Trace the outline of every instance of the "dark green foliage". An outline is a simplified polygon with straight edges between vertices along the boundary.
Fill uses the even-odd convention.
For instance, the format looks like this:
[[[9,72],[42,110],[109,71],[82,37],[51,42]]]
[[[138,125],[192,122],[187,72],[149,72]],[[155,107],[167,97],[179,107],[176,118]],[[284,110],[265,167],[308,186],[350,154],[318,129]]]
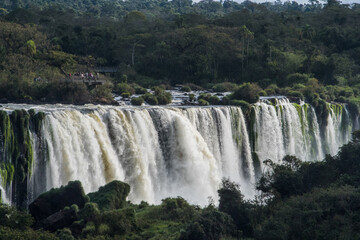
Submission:
[[[250,215],[250,204],[246,203],[243,198],[243,195],[241,194],[239,185],[236,184],[227,179],[223,179],[221,186],[218,192],[220,198],[219,203],[219,210],[228,214],[231,216],[238,230],[241,230],[244,236],[252,236],[253,228],[252,230]]]
[[[285,94],[287,94],[287,96],[299,98],[302,100],[304,100],[304,97],[302,93],[298,91],[289,91]]]
[[[114,91],[119,93],[128,92],[132,94],[139,86],[150,87],[161,84],[182,85],[194,90],[198,89],[195,84],[218,91],[234,91],[240,83],[256,83],[264,89],[268,95],[280,93],[268,85],[275,84],[284,88],[281,94],[285,94],[289,90],[300,92],[311,103],[316,92],[326,101],[350,102],[350,98],[357,98],[359,91],[359,50],[357,24],[359,20],[359,9],[357,5],[332,4],[331,7],[323,7],[321,3],[313,2],[301,5],[295,2],[287,3],[258,3],[226,1],[139,1],[107,1],[103,0],[91,1],[38,0],[34,1],[25,0],[12,2],[2,0],[0,36],[0,95],[8,100],[77,103],[86,103],[112,97],[107,88],[88,89],[81,84],[69,84],[62,81],[69,72],[90,71],[99,67],[109,67],[118,71],[109,74],[114,83]],[[307,80],[317,78],[320,84],[335,89],[317,89],[306,86],[305,89],[293,89],[295,84],[308,85]],[[257,95],[265,95],[260,91],[248,99],[242,97],[236,99],[254,102]],[[162,95],[157,97],[159,104],[168,104],[169,98]],[[145,94],[145,90],[140,88],[137,94]]]
[[[128,92],[123,92],[121,95],[122,98],[128,98],[132,95]]]
[[[165,91],[164,89],[158,87],[156,88],[155,89],[154,94],[156,97],[158,101],[158,104],[161,105],[166,105],[170,103],[171,103],[172,99],[171,93]]]
[[[126,93],[130,93],[128,94],[133,95],[135,93],[135,89],[130,85],[124,82],[120,83],[119,83],[116,85],[115,92],[121,95],[121,94]]]
[[[93,193],[89,193],[88,195],[90,199],[91,202],[99,204],[98,205],[100,210],[104,211],[105,210],[110,210],[122,208],[126,206],[126,199],[130,191],[130,186],[126,183],[121,182],[116,180],[109,183],[102,187],[100,187],[98,191]]]
[[[217,210],[216,208],[210,206],[203,210],[201,214],[192,221],[181,235],[179,239],[182,240],[190,240],[194,239],[201,240],[217,240],[227,236],[235,235],[233,222],[230,216]]]
[[[193,94],[189,94],[189,101],[192,102],[195,100],[195,95]]]
[[[83,208],[79,211],[78,215],[79,219],[81,219],[85,220],[85,222],[97,220],[98,219],[100,215],[100,211],[97,204],[96,203],[88,202],[87,202]]]
[[[201,99],[208,101],[211,96],[211,94],[207,93],[203,93],[198,96],[198,101]]]
[[[75,240],[75,239],[72,235],[72,233],[70,229],[66,228],[59,230],[56,232],[56,236],[61,240]]]
[[[7,240],[11,239],[22,240],[60,240],[58,237],[51,233],[42,231],[36,231],[31,229],[21,230],[5,227],[0,227],[0,240]]]
[[[140,87],[136,87],[135,89],[135,93],[138,94],[146,94],[147,93],[147,89],[145,88]]]
[[[245,110],[245,109],[249,110],[251,106],[249,103],[243,100],[230,100],[229,104],[232,105],[236,106],[240,106],[241,108]]]
[[[122,235],[129,232],[136,230],[137,226],[134,209],[130,208],[125,208],[127,209],[116,210],[106,211],[102,213],[100,219],[101,217],[100,223],[104,223],[107,224],[108,228],[107,232],[108,232],[110,236],[118,235]]]
[[[31,115],[31,120],[33,123],[34,128],[36,133],[38,134],[36,135],[40,135],[41,128],[42,122],[43,121],[45,117],[45,113],[41,112],[39,112],[33,115]]]
[[[140,106],[144,103],[144,99],[141,97],[135,97],[137,98],[132,98],[131,101],[132,106],[133,105]]]
[[[191,92],[191,88],[190,87],[185,85],[185,87],[184,85],[181,89],[181,91],[186,92]]]
[[[203,99],[199,99],[198,102],[200,106],[208,106],[209,104],[209,102]]]
[[[163,218],[167,219],[178,220],[188,221],[192,218],[194,214],[194,210],[192,206],[184,199],[180,197],[176,197],[178,198],[167,198],[162,200],[161,208],[164,211]]]
[[[304,84],[308,82],[309,76],[306,74],[294,73],[287,75],[286,79],[283,84],[287,86],[291,86],[295,84]]]
[[[226,82],[222,83],[215,84],[212,88],[212,90],[215,92],[232,92],[236,90],[238,86],[234,83]]]
[[[235,91],[231,97],[234,99],[241,100],[243,100],[249,103],[253,103],[257,102],[259,98],[259,94],[261,91],[262,90],[257,84],[253,83],[245,83],[241,85],[240,85],[238,89]]]
[[[257,239],[335,239],[356,239],[360,237],[358,229],[359,227],[357,220],[360,216],[359,207],[360,193],[358,189],[350,186],[344,186],[340,187],[336,187],[316,189],[302,196],[293,197],[283,202],[278,202],[274,207],[272,216],[262,222],[259,228],[255,235]]]
[[[352,141],[355,143],[359,143],[360,141],[360,130],[357,130],[353,132],[352,135]]]
[[[9,205],[4,205],[0,203],[0,226],[7,227],[15,229],[19,229],[23,230],[30,227],[33,223],[34,221],[31,215],[24,211],[17,211],[15,207],[7,206]]]
[[[258,189],[264,193],[273,194],[274,196],[278,196],[282,198],[286,198],[290,196],[299,194],[303,192],[304,188],[301,173],[297,171],[300,166],[301,161],[293,156],[284,156],[282,165],[277,165],[271,162],[271,160],[267,160],[266,163],[272,170],[268,172],[263,175],[258,184]]]
[[[147,93],[141,96],[148,104],[152,105],[156,105],[158,104],[158,100],[156,96],[150,93]]]
[[[40,195],[34,202],[29,205],[29,210],[30,214],[34,217],[36,221],[39,221],[62,209],[67,206],[71,206],[72,204],[76,204],[79,208],[83,208],[87,200],[87,199],[80,181],[71,181],[65,186],[56,189],[54,188],[47,192]]]
[[[210,97],[208,101],[211,105],[216,105],[220,104],[220,100],[219,97],[218,97],[214,95]]]
[[[56,236],[50,233],[41,231],[35,231],[30,228],[34,221],[31,215],[24,211],[20,211],[13,207],[6,205],[0,204],[0,240],[7,240],[11,239],[22,240],[33,240],[31,239],[40,240],[52,240],[58,239]]]

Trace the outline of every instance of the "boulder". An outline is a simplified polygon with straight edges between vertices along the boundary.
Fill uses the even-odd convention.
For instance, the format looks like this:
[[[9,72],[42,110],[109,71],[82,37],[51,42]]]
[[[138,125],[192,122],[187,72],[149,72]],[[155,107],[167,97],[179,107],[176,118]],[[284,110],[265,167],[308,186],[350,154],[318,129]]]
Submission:
[[[56,189],[54,188],[49,191],[42,194],[33,202],[29,206],[29,211],[36,221],[38,222],[63,209],[67,206],[71,206],[72,204],[76,204],[80,209],[84,206],[88,199],[84,192],[83,188],[80,181],[74,181],[67,183],[69,184]]]
[[[40,229],[40,228],[47,231],[54,232],[59,229],[60,229],[71,226],[73,222],[77,220],[76,212],[72,209],[68,208],[70,209],[59,211],[49,216],[36,224],[35,227],[36,229]]]
[[[91,202],[96,203],[97,203],[100,210],[109,210],[123,208],[126,204],[126,199],[130,191],[130,186],[126,183],[120,181],[116,181],[116,180],[109,183],[104,186],[99,188],[100,189],[96,192],[90,193],[88,195],[90,199]]]

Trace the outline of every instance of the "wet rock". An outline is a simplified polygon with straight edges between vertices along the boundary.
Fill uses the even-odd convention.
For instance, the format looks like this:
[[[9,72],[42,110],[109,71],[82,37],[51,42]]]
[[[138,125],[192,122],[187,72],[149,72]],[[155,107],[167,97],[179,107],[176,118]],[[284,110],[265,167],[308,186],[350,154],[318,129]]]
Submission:
[[[73,222],[77,220],[76,212],[72,209],[68,208],[70,209],[64,210],[62,210],[51,215],[36,224],[35,227],[36,229],[40,229],[40,228],[48,231],[55,232],[56,230],[71,226]]]

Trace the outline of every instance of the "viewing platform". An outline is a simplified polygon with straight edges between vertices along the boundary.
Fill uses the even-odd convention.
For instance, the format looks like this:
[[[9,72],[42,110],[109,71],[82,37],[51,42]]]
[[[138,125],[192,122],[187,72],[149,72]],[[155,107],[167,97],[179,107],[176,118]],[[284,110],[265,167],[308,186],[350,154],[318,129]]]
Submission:
[[[85,84],[89,86],[97,85],[101,85],[105,84],[106,80],[100,78],[96,76],[90,77],[84,77],[73,75],[75,76],[69,76],[61,81],[68,82],[77,83],[82,84],[80,83]]]

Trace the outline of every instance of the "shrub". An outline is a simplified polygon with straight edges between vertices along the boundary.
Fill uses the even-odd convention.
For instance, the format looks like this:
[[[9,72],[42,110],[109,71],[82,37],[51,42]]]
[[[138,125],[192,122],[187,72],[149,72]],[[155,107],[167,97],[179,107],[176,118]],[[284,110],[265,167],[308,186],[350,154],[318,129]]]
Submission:
[[[72,235],[72,234],[71,230],[67,228],[62,228],[64,229],[58,230],[56,231],[56,235],[58,236],[60,240],[75,240],[75,239]]]
[[[157,97],[150,93],[145,93],[147,94],[142,95],[142,97],[148,104],[152,105],[156,105],[158,104],[158,100]]]
[[[208,101],[211,96],[211,94],[207,93],[203,93],[198,96],[198,101],[201,99]]]
[[[163,91],[165,92],[160,93],[162,94],[157,94],[156,96],[158,100],[158,103],[161,105],[166,105],[171,103],[172,99],[171,93],[167,92]]]
[[[33,224],[34,221],[31,215],[26,212],[16,210],[16,209],[17,208],[6,205],[4,205],[0,203],[0,226],[11,227],[9,228],[18,229],[25,229],[29,227]]]
[[[189,96],[189,101],[192,102],[195,100],[195,96],[196,95],[192,94],[187,95]]]
[[[236,229],[230,216],[227,214],[219,211],[213,207],[209,207],[205,208],[199,216],[189,224],[185,231],[182,233],[179,239],[182,240],[191,240],[195,239],[200,240],[217,240],[227,236],[235,236]]]
[[[120,83],[116,85],[115,90],[115,91],[117,94],[128,93],[131,95],[133,95],[135,93],[135,89],[130,85],[126,83]]]
[[[96,233],[96,227],[94,223],[95,222],[88,222],[85,227],[82,231],[83,235],[88,236],[86,235],[94,236]]]
[[[218,105],[220,103],[220,99],[216,96],[211,96],[208,101],[211,105]]]
[[[130,191],[130,186],[126,183],[124,183],[120,181],[115,180],[101,187],[100,187],[98,191],[93,193],[89,193],[88,196],[90,197],[91,201],[92,202],[96,203],[100,210],[110,210],[115,209],[122,208],[126,206],[126,199]]]
[[[231,92],[236,90],[238,86],[234,83],[228,82],[222,82],[224,83],[219,83],[213,86],[212,89],[215,92]]]
[[[289,74],[286,78],[284,84],[287,86],[291,86],[299,83],[304,84],[308,82],[309,76],[308,74],[294,73],[293,74]]]
[[[101,235],[106,235],[110,233],[110,229],[108,225],[103,223],[99,225],[98,229],[98,233]]]
[[[146,88],[138,87],[135,88],[135,93],[138,94],[146,94],[148,92]]]
[[[147,202],[143,201],[142,200],[138,207],[139,207],[139,209],[145,208],[150,206],[149,205]]]
[[[0,239],[5,240],[32,240],[36,239],[43,240],[59,240],[59,238],[53,234],[48,232],[40,231],[35,231],[31,229],[21,230],[4,227],[0,226]]]
[[[187,201],[180,197],[176,197],[178,198],[167,198],[162,200],[161,208],[163,212],[162,217],[162,218],[167,220],[182,221],[188,221],[192,219],[195,214],[195,208],[189,205]]]
[[[268,86],[267,87],[265,90],[268,96],[270,95],[274,95],[279,93],[280,89],[276,84],[272,84]]]
[[[221,104],[224,105],[229,105],[230,103],[230,98],[228,96],[224,96],[221,101]]]
[[[250,214],[249,209],[243,198],[244,198],[240,191],[239,185],[227,179],[223,179],[222,182],[221,187],[218,191],[219,197],[220,198],[219,203],[219,210],[228,214],[231,216],[238,229],[242,231],[245,236],[252,236],[252,228],[250,218]]]
[[[259,92],[259,96],[267,96],[268,95],[266,91],[264,90],[263,90]]]
[[[298,91],[293,91],[291,90],[287,92],[287,95],[293,97],[297,97],[301,99],[302,100],[304,100],[304,97],[302,93]]]
[[[121,94],[121,97],[124,98],[129,98],[130,97],[130,93],[129,92],[125,92]]]
[[[263,90],[255,83],[244,83],[233,93],[232,98],[235,99],[240,100],[244,100],[250,103],[254,103],[258,101],[259,97],[259,93]]]
[[[186,87],[187,86],[191,88],[191,90],[195,91],[199,91],[204,90],[204,88],[200,86],[193,83],[186,83]]]
[[[102,85],[98,85],[92,90],[91,91],[91,95],[94,100],[97,100],[103,98],[107,99],[111,99],[113,98],[112,93],[111,94],[113,88],[112,84],[108,83]]]
[[[136,98],[132,98],[131,101],[132,106],[133,105],[140,106],[144,103],[144,99],[142,97],[138,97]]]
[[[126,209],[117,210],[105,211],[105,212],[101,214],[101,221],[100,221],[102,224],[106,224],[108,227],[107,232],[108,230],[109,235],[121,235],[132,231],[136,229],[137,228],[137,224],[135,216],[135,212],[133,208],[128,208]]]
[[[182,86],[181,91],[186,92],[191,92],[191,88],[188,86]]]
[[[84,208],[79,211],[78,216],[81,219],[88,221],[96,219],[100,216],[100,211],[97,204],[95,203],[89,202],[85,204]]]
[[[70,181],[67,185],[56,189],[54,188],[47,192],[40,195],[34,202],[29,205],[29,210],[31,215],[38,221],[47,217],[54,213],[59,211],[63,209],[67,206],[72,206],[70,205],[75,204],[81,208],[84,206],[87,200],[82,185],[80,181]]]
[[[209,102],[203,99],[199,99],[198,102],[200,106],[208,106],[209,104]]]

